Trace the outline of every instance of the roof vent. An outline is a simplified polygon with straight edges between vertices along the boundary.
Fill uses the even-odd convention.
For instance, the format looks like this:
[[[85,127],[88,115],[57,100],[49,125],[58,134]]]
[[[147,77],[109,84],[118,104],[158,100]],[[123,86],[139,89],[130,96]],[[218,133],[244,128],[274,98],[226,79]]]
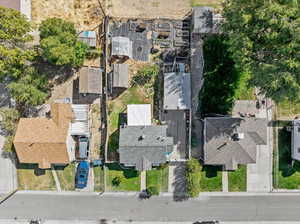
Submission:
[[[145,135],[140,135],[142,136],[139,136],[138,140],[141,141],[145,139]]]
[[[232,140],[234,141],[238,141],[242,139],[244,139],[244,133],[234,133],[232,136]]]

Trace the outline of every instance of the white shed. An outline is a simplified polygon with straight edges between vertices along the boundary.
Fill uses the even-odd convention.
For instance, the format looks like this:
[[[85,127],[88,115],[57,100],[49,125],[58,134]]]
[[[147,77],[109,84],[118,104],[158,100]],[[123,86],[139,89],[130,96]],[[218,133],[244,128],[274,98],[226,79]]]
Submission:
[[[151,105],[149,104],[129,104],[131,105],[127,105],[127,122],[128,126],[147,126],[151,125],[151,118],[152,120],[151,111]]]

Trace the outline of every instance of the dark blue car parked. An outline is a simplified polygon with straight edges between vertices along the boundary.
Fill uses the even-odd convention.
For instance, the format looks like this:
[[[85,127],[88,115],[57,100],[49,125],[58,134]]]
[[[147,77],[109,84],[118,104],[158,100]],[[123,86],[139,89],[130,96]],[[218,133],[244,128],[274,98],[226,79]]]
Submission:
[[[75,187],[81,189],[87,186],[88,177],[89,171],[89,163],[86,161],[81,161],[78,165],[76,174],[75,183]]]

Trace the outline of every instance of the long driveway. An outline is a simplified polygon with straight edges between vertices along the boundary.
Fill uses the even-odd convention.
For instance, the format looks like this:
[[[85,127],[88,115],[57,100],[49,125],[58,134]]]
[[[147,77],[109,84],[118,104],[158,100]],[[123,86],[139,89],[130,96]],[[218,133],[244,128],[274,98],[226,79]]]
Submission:
[[[5,159],[2,155],[2,150],[5,139],[4,137],[0,135],[0,192],[2,193],[6,193],[15,189],[16,187],[16,170],[14,165],[11,160],[12,159],[6,158]]]
[[[23,194],[17,193],[0,205],[0,218],[22,218],[63,219],[114,219],[126,221],[130,220],[137,221],[194,221],[200,219],[216,219],[226,221],[300,221],[300,195],[295,194],[279,195],[273,193],[268,195],[240,196],[202,196],[198,199],[175,202],[172,197],[154,197],[147,200],[140,200],[135,197],[87,195],[88,194],[79,195],[45,194]]]

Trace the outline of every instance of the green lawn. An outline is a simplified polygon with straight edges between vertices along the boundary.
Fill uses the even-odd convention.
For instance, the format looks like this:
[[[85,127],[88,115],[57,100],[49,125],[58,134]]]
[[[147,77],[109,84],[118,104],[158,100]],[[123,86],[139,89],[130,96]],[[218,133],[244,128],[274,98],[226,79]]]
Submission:
[[[150,170],[146,172],[146,187],[148,188],[151,186],[156,186],[159,191],[162,192],[167,192],[168,190],[168,166],[160,169],[156,169]]]
[[[103,192],[104,190],[104,171],[103,167],[98,166],[93,168],[94,172],[94,191],[99,192]]]
[[[72,163],[67,166],[63,167],[60,167],[56,166],[55,168],[61,187],[61,189],[66,191],[70,191],[75,190],[75,165],[76,164]]]
[[[277,116],[279,119],[282,118],[293,118],[297,115],[300,115],[300,103],[296,103],[287,101],[284,101],[277,104]]]
[[[201,171],[200,188],[201,188],[200,191],[203,192],[218,191],[222,191],[222,167],[212,166],[206,165],[204,166],[203,166]]]
[[[237,192],[246,191],[247,189],[247,166],[245,165],[239,165],[239,168],[235,171],[228,172],[228,177],[229,191]]]
[[[292,162],[291,155],[291,133],[286,131],[282,128],[278,128],[278,149],[274,154],[275,157],[279,159],[278,164],[278,166],[274,166],[275,170],[274,171],[274,187],[280,189],[300,189],[300,164],[297,160],[292,167],[291,162]],[[276,158],[274,162],[277,162]]]
[[[107,184],[106,189],[108,191],[140,191],[140,173],[137,171],[133,169],[124,169],[117,163],[112,163],[110,164],[106,164],[108,169],[106,171]],[[118,176],[121,181],[119,185],[113,185],[113,180]]]
[[[122,113],[126,113],[127,105],[130,104],[142,104],[151,103],[152,99],[146,97],[145,93],[143,92],[141,88],[137,87],[131,87],[124,92],[118,97],[113,100],[110,100],[108,104],[108,114],[109,118],[108,119],[109,129],[108,152],[108,156],[109,160],[118,160],[117,154],[116,152],[118,148],[119,133],[118,129],[119,129],[120,122],[123,117],[124,116],[121,116]]]
[[[251,74],[246,72],[242,73],[241,76],[240,75],[237,87],[238,86],[236,90],[235,91],[235,99],[240,100],[255,100],[254,92],[254,88],[253,87],[249,87],[247,84]]]
[[[18,189],[21,190],[56,190],[56,187],[54,179],[52,173],[50,169],[44,170],[38,169],[38,166],[33,164],[17,164],[17,169]]]

